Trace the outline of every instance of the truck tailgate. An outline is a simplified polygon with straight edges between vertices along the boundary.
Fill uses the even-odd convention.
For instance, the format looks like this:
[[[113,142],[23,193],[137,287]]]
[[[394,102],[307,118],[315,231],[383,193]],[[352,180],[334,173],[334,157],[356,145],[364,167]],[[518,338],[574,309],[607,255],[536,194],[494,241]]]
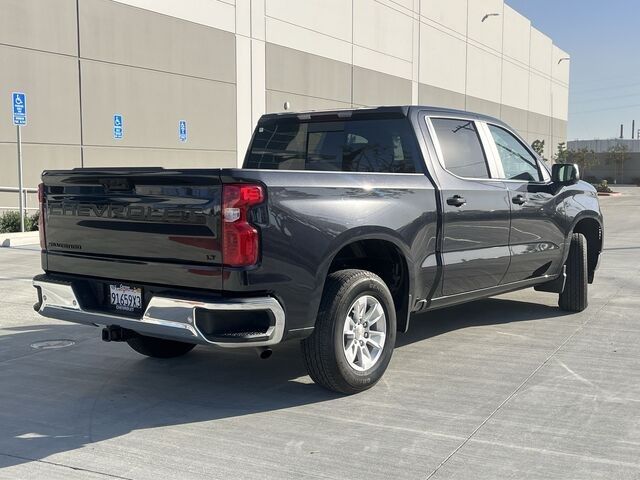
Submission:
[[[219,242],[221,226],[220,204],[222,189],[219,170],[167,170],[159,168],[120,168],[116,169],[75,169],[71,171],[50,171],[44,173],[46,253],[42,263],[48,271],[146,283],[165,284],[184,287],[222,289],[222,260]]]

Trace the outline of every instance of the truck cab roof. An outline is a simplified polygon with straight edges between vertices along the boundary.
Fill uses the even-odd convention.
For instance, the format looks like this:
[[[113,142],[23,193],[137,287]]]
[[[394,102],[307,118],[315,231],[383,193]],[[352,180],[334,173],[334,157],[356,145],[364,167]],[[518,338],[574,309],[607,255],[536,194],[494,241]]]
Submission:
[[[289,111],[265,114],[260,118],[259,123],[272,121],[276,119],[296,119],[304,121],[313,120],[319,121],[340,119],[357,118],[361,119],[382,116],[388,117],[393,116],[409,117],[412,112],[419,111],[425,111],[432,115],[443,115],[460,117],[505,125],[500,119],[479,113],[462,110],[424,105],[398,105],[393,106],[367,107],[323,110]]]

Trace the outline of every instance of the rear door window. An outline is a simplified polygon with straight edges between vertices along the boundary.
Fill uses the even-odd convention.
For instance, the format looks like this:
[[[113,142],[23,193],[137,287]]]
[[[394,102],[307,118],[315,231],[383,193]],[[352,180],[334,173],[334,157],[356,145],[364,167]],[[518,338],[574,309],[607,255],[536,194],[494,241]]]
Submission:
[[[258,127],[245,164],[244,168],[263,169],[334,171],[393,173],[415,173],[418,159],[418,150],[413,130],[407,118],[387,119],[348,120],[338,122],[300,122],[289,119],[269,122]]]
[[[471,178],[489,178],[489,171],[486,158],[476,126],[474,121],[461,119],[437,118],[431,118],[432,122],[442,155],[442,161],[446,170],[460,177]]]

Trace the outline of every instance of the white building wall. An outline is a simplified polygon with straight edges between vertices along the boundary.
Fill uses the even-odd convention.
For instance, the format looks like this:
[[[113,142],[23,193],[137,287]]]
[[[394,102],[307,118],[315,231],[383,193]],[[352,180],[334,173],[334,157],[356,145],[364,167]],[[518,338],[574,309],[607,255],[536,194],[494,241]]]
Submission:
[[[218,166],[241,163],[256,120],[265,112],[282,110],[286,101],[295,110],[415,103],[473,110],[499,117],[519,130],[527,140],[544,139],[550,156],[559,141],[565,141],[568,106],[569,55],[553,44],[551,39],[531,26],[530,21],[500,0],[77,0],[56,0],[56,7],[40,0],[6,0],[0,20],[0,57],[7,68],[0,69],[0,96],[15,89],[28,91],[31,108],[28,128],[24,128],[25,154],[33,160],[25,174],[29,186],[35,186],[41,170],[66,157],[59,167],[135,164]],[[0,160],[14,158],[16,132],[7,124],[0,124]],[[125,115],[125,139],[113,140],[109,124],[115,111]],[[176,133],[177,121],[188,116],[189,141],[181,144]],[[15,174],[8,171],[4,184],[13,185]],[[62,113],[69,121],[62,126],[54,120]],[[47,75],[37,74],[45,64]],[[55,90],[60,81],[68,88]]]
[[[551,39],[531,26],[531,22],[501,0],[184,0],[116,0],[124,3],[227,31],[236,34],[237,157],[240,161],[256,120],[263,112],[281,108],[289,100],[293,109],[344,107],[364,101],[376,101],[380,104],[406,98],[408,102],[460,106],[512,120],[527,138],[543,138],[549,147],[561,136],[568,116],[568,94],[569,62],[557,62],[568,55],[554,45]],[[345,99],[342,85],[320,86],[297,68],[304,65],[312,70],[323,63],[318,57],[350,65],[350,98]],[[286,75],[300,76],[308,85],[297,85],[295,90],[282,90],[283,82],[269,75],[270,57],[279,63],[271,68],[290,68]],[[400,89],[393,95],[379,94],[358,82],[368,78],[379,88],[393,84]],[[308,60],[286,50],[269,49],[269,43],[310,55]],[[408,93],[391,77],[409,81]]]

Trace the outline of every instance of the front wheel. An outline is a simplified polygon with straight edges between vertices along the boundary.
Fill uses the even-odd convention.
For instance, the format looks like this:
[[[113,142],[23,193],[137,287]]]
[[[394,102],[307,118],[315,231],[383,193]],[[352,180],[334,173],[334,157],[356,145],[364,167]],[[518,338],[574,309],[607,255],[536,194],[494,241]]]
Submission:
[[[143,355],[156,358],[172,358],[184,355],[192,350],[196,345],[194,344],[170,340],[153,337],[145,336],[137,334],[126,339],[127,344],[135,351]]]
[[[588,286],[587,247],[586,239],[583,234],[574,233],[571,238],[569,254],[566,263],[566,281],[564,290],[559,296],[559,306],[562,310],[574,312],[580,312],[586,309],[588,304],[587,290]]]
[[[387,286],[380,277],[368,271],[351,269],[333,272],[327,278],[313,335],[302,341],[302,351],[309,375],[318,384],[326,388],[340,393],[351,394],[366,390],[376,384],[384,373],[392,356],[396,335],[396,319],[393,299]]]

